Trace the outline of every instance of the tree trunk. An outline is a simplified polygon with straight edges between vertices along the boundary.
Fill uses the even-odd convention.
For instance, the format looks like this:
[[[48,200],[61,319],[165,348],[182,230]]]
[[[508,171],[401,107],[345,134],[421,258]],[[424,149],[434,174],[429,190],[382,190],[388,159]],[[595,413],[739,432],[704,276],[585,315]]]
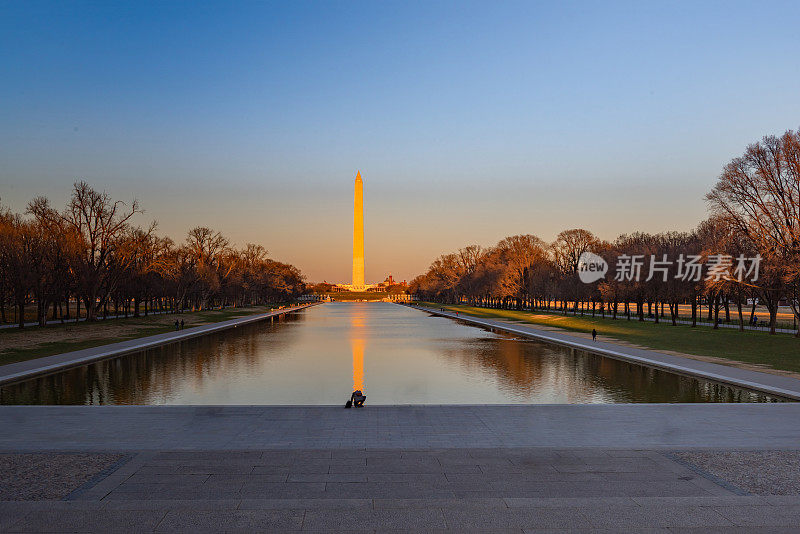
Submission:
[[[777,313],[778,309],[777,302],[769,306],[770,322],[770,334],[773,335],[776,333],[776,323]]]
[[[742,307],[742,298],[740,292],[737,296],[737,308],[739,324],[739,331],[744,331],[744,323]]]
[[[84,306],[86,310],[86,322],[92,322],[96,320],[97,316],[96,317],[97,311],[96,309],[97,305],[97,300],[96,295],[87,296],[84,300]]]
[[[726,324],[731,322],[730,321],[730,304],[729,299],[730,301],[730,296],[727,292],[724,296],[724,301],[723,299],[725,310],[725,320]]]
[[[37,306],[37,322],[39,326],[46,326],[47,320],[47,310],[48,306],[46,302],[41,298],[36,298]]]

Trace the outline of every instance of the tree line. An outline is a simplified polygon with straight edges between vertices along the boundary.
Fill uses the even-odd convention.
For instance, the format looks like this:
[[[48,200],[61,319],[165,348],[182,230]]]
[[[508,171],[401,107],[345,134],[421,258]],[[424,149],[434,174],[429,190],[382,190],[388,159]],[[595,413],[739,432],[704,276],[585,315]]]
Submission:
[[[644,320],[646,314],[659,321],[659,308],[667,308],[672,325],[677,324],[679,305],[691,305],[692,326],[696,326],[703,302],[716,329],[721,320],[730,321],[733,306],[741,330],[754,317],[756,302],[768,308],[770,332],[774,334],[779,303],[790,305],[797,325],[800,319],[800,132],[789,131],[780,136],[766,136],[725,166],[713,189],[706,195],[710,213],[696,228],[688,232],[636,233],[623,235],[612,241],[602,240],[586,229],[565,229],[550,244],[531,234],[509,236],[489,248],[473,244],[436,258],[427,271],[411,282],[411,290],[421,299],[447,303],[464,302],[479,306],[516,309],[531,308],[559,309],[567,313],[583,312]],[[650,264],[668,258],[672,263],[660,263],[658,272],[648,280],[648,262],[643,267],[642,277],[618,276],[613,272],[591,283],[581,283],[579,258],[588,251],[617,266],[620,258],[646,258]],[[686,276],[688,257],[699,257],[701,266],[718,265],[717,276]],[[741,266],[740,258],[758,258],[757,279],[752,281],[752,262]],[[749,276],[735,276],[737,269],[746,270]]]
[[[47,198],[39,197],[31,201],[22,215],[0,207],[0,320],[6,323],[12,306],[20,327],[24,327],[26,306],[35,305],[37,322],[43,326],[49,319],[65,321],[84,314],[88,322],[109,314],[113,305],[114,313],[137,316],[155,311],[201,310],[219,306],[264,304],[290,300],[305,292],[304,276],[295,266],[270,259],[264,247],[253,243],[237,250],[220,232],[204,227],[197,227],[189,231],[182,244],[157,235],[155,222],[144,228],[134,224],[135,215],[143,213],[137,201],[127,204],[94,189],[83,181],[74,184],[71,197],[62,211],[52,207]]]

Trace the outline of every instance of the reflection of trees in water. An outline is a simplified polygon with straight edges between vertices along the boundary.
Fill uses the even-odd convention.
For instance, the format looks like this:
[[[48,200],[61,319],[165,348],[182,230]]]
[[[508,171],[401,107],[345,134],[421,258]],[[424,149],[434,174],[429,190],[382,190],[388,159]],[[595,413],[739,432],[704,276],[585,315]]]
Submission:
[[[765,402],[772,399],[766,395],[700,379],[676,374],[662,370],[650,368],[581,351],[570,350],[570,355],[573,359],[585,362],[589,372],[599,387],[615,391],[618,396],[624,396],[631,401],[652,402]]]
[[[491,374],[509,395],[518,399],[531,401],[540,400],[573,403],[598,402],[765,402],[773,399],[769,396],[703,380],[678,375],[551,344],[502,337],[478,340],[442,351],[446,357],[457,362],[463,369]]]
[[[0,389],[0,404],[154,404],[180,401],[180,394],[188,396],[208,388],[209,383],[223,377],[235,388],[239,377],[259,375],[289,347],[295,346],[299,336],[350,336],[353,364],[354,389],[364,389],[364,358],[370,350],[380,350],[380,343],[372,343],[373,338],[388,343],[399,343],[418,332],[414,330],[398,335],[397,322],[366,314],[376,304],[325,306],[300,327],[282,323],[306,321],[304,314],[291,315],[274,324],[263,322],[218,334],[94,364]],[[470,380],[490,379],[506,398],[522,402],[634,402],[763,401],[768,397],[737,389],[544,343],[516,340],[505,334],[492,338],[476,339],[472,332],[466,337],[433,338],[432,342],[441,356],[464,370]],[[340,318],[348,323],[344,330]],[[419,328],[414,322],[408,329]]]
[[[168,400],[181,388],[201,389],[210,376],[249,374],[278,356],[282,348],[292,343],[297,329],[284,327],[285,323],[303,320],[301,314],[291,314],[266,322],[261,322],[206,336],[76,368],[52,375],[0,388],[0,404],[159,404]],[[269,335],[279,329],[282,335]]]

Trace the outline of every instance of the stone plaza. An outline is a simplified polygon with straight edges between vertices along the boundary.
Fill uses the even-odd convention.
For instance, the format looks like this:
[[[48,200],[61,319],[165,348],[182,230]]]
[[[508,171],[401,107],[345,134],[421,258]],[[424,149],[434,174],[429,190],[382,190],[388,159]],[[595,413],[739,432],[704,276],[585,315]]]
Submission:
[[[55,498],[0,502],[0,530],[11,532],[65,531],[246,532],[328,531],[577,532],[749,532],[753,530],[790,533],[800,522],[800,496],[796,495],[797,472],[775,474],[774,488],[789,488],[788,494],[759,495],[726,479],[725,472],[704,470],[691,454],[714,457],[730,453],[757,455],[769,448],[772,462],[794,453],[800,433],[800,404],[767,404],[492,406],[374,406],[355,411],[334,407],[242,407],[114,406],[80,407],[56,406],[0,407],[0,425],[9,430],[0,439],[3,458],[40,453],[55,465],[63,455],[102,455],[109,464],[80,485]],[[29,478],[31,489],[63,474],[19,469],[14,476]]]

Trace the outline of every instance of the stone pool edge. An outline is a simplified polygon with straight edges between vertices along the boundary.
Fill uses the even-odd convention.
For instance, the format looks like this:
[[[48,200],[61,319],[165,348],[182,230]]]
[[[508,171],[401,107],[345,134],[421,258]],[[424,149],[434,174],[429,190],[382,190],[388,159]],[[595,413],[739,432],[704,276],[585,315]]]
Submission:
[[[503,321],[487,320],[426,307],[405,305],[411,309],[416,309],[433,315],[457,320],[491,329],[495,329],[522,336],[645,366],[671,372],[680,375],[704,379],[800,402],[800,380],[789,377],[749,370],[671,355],[648,349],[638,349],[606,342],[587,342],[581,338],[558,332],[547,331],[530,326],[524,326]]]
[[[319,303],[311,303],[289,308],[281,309],[261,314],[247,316],[190,328],[183,330],[154,335],[65,353],[8,364],[0,366],[0,386],[23,381],[104,360],[139,352],[182,341],[215,333],[305,309]]]

